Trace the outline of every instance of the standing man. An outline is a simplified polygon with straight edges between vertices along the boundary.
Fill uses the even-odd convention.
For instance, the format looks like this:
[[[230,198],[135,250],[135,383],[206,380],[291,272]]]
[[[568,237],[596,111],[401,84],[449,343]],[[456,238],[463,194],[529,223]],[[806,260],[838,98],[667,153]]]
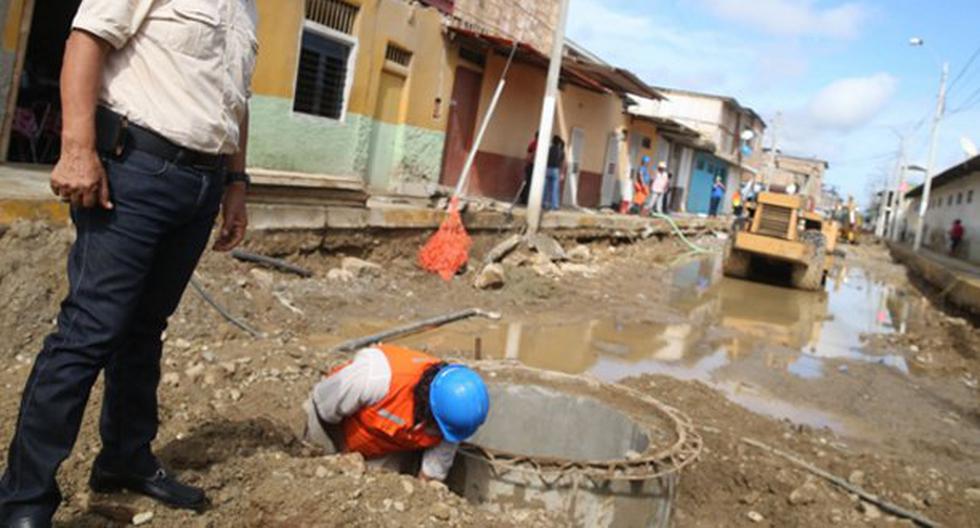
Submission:
[[[965,230],[960,219],[956,219],[953,224],[949,233],[950,241],[950,255],[955,257],[965,235]]]
[[[670,181],[669,175],[667,169],[667,164],[664,160],[658,163],[651,188],[652,209],[658,213],[664,213],[664,198],[668,189]]]
[[[559,210],[561,202],[561,184],[564,180],[566,167],[565,154],[565,144],[562,138],[558,135],[554,135],[550,144],[547,162],[546,179],[543,206],[543,210]]]
[[[714,217],[718,215],[719,209],[726,192],[726,188],[720,176],[717,176],[711,190],[709,206],[709,216]]]
[[[157,388],[160,378],[161,336],[209,239],[216,215],[222,211],[222,227],[213,248],[228,252],[243,239],[247,223],[245,200],[248,179],[244,172],[248,129],[247,105],[257,49],[255,0],[82,0],[67,43],[61,81],[63,113],[62,155],[51,176],[51,189],[70,205],[77,236],[68,260],[69,292],[61,307],[57,330],[45,340],[23,392],[19,418],[0,485],[0,527],[47,527],[62,498],[54,476],[75,442],[92,385],[104,369],[105,389],[100,422],[102,448],[93,466],[89,486],[96,492],[132,490],[177,508],[202,509],[208,501],[201,489],[182,484],[161,465],[150,449],[158,430]]]

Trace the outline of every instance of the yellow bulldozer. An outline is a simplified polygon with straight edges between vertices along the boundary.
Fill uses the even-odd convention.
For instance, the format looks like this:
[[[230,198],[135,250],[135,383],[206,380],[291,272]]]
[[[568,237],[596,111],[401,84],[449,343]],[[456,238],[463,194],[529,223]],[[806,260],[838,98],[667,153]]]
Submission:
[[[759,194],[749,210],[749,217],[736,220],[725,254],[724,263],[724,275],[737,278],[749,278],[755,265],[763,261],[779,263],[790,267],[790,279],[793,287],[803,290],[816,291],[821,289],[832,266],[839,232],[839,224],[816,213],[804,210],[805,199],[801,196],[764,192]]]

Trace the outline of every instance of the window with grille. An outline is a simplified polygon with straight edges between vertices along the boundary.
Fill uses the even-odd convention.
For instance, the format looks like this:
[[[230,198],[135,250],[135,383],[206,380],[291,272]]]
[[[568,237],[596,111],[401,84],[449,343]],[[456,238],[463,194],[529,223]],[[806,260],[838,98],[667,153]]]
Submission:
[[[386,60],[387,60],[405,67],[409,66],[412,57],[412,53],[394,44],[388,43],[386,50]]]
[[[307,28],[303,32],[293,107],[293,111],[335,119],[342,119],[344,112],[348,74],[352,74],[349,64],[353,50],[353,44],[336,39]]]
[[[349,34],[353,34],[354,25],[359,9],[357,6],[348,3],[341,0],[306,0],[306,19],[343,33]]]

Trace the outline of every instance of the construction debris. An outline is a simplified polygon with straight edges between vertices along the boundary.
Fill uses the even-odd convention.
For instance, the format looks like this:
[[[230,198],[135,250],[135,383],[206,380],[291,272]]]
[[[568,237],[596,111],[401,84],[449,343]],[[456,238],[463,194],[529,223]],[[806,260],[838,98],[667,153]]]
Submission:
[[[486,255],[485,262],[489,264],[495,263],[500,261],[514,250],[522,242],[523,238],[521,235],[516,234],[509,237],[497,245]]]
[[[347,272],[357,278],[376,278],[381,276],[382,268],[380,265],[357,258],[353,257],[347,257],[342,260],[341,269]]]
[[[505,283],[505,272],[503,267],[499,264],[494,263],[486,265],[476,278],[474,285],[477,289],[497,289],[503,287]]]
[[[547,256],[550,261],[555,262],[569,260],[560,243],[552,237],[542,234],[537,234],[526,237],[527,244],[540,254]]]

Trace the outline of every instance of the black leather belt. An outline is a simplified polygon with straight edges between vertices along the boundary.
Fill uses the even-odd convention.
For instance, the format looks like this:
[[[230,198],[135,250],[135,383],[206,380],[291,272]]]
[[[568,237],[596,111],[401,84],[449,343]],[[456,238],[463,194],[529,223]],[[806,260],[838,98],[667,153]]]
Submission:
[[[212,154],[181,147],[154,131],[128,121],[126,117],[99,105],[96,115],[97,147],[99,151],[115,156],[122,156],[127,150],[136,150],[147,153],[178,165],[215,170],[225,170],[229,156],[222,154]]]

